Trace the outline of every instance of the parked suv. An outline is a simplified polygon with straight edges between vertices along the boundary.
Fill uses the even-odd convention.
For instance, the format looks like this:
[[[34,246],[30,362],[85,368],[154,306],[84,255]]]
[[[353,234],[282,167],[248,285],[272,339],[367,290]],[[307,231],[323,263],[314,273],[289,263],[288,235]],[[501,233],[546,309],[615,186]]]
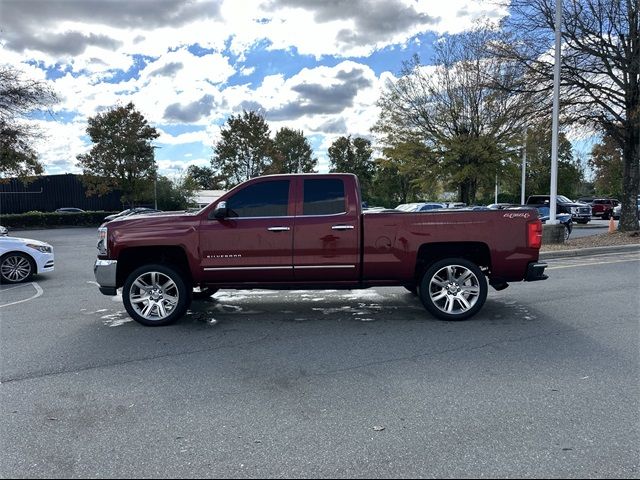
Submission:
[[[563,213],[570,214],[573,220],[578,223],[585,224],[591,220],[592,211],[590,205],[583,203],[574,202],[562,195],[557,195],[556,200],[556,213]],[[549,206],[550,200],[550,195],[533,195],[528,197],[526,204],[528,206]]]
[[[620,203],[617,199],[603,198],[598,198],[593,200],[591,204],[592,212],[592,216],[597,217],[602,217],[602,219],[607,220],[613,215],[613,211],[616,206]]]

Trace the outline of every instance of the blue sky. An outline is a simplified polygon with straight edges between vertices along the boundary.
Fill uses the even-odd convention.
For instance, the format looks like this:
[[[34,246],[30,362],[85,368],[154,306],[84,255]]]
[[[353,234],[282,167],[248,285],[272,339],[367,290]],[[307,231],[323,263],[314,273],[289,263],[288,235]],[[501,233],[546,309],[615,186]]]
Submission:
[[[377,118],[376,101],[385,82],[395,77],[403,62],[416,53],[428,64],[433,43],[444,33],[456,33],[471,27],[478,18],[500,19],[508,12],[496,2],[479,0],[234,0],[0,0],[0,62],[22,69],[31,78],[48,81],[62,99],[53,109],[53,116],[34,115],[32,119],[47,137],[35,146],[48,174],[79,172],[75,158],[92,146],[85,132],[87,118],[116,105],[132,102],[161,133],[156,143],[156,156],[162,175],[178,174],[190,165],[208,165],[214,145],[227,118],[246,109],[258,109],[268,121],[272,135],[283,126],[302,130],[310,140],[321,171],[328,170],[327,149],[339,135],[371,136],[370,129]]]

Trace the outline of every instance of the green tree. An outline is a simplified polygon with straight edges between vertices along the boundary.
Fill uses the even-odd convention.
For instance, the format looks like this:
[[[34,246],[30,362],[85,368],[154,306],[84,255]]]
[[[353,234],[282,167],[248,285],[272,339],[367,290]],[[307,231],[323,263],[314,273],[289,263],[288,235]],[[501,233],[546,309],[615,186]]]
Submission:
[[[588,162],[594,173],[594,185],[597,196],[609,196],[617,198],[623,198],[623,184],[622,180],[624,168],[623,152],[618,143],[615,139],[607,135],[598,144],[594,145]]]
[[[565,121],[594,128],[611,138],[621,150],[623,163],[620,226],[621,231],[636,231],[639,226],[636,210],[636,198],[640,189],[640,10],[638,0],[570,0],[563,2],[561,74],[561,96]],[[556,0],[514,0],[510,2],[511,13],[506,22],[506,38],[491,47],[494,54],[524,66],[528,73],[523,77],[532,80],[519,91],[531,94],[551,90],[554,68],[554,56],[548,54],[554,42]],[[551,102],[545,102],[540,105],[548,106]]]
[[[302,131],[290,129],[285,127],[279,130],[276,134],[274,140],[273,163],[270,169],[271,173],[313,173],[317,165],[317,159],[312,157],[313,152],[309,143]]]
[[[227,121],[227,126],[221,130],[221,139],[214,147],[214,155],[211,160],[211,167],[222,176],[225,189],[249,179],[263,174],[271,167],[273,151],[273,141],[270,137],[270,129],[263,116],[253,111],[245,112],[236,116],[232,115]]]
[[[165,211],[180,210],[184,210],[190,207],[194,203],[195,192],[199,186],[190,175],[184,175],[177,178],[173,179],[164,176],[160,176],[157,181],[157,200],[158,208]]]
[[[222,181],[223,179],[221,175],[217,175],[212,167],[202,167],[195,165],[191,165],[187,168],[186,175],[192,179],[198,189],[213,190],[217,190],[222,188]]]
[[[380,203],[385,206],[393,208],[399,204],[435,199],[438,189],[438,183],[436,178],[430,174],[428,167],[432,153],[423,143],[416,141],[405,141],[393,144],[382,149],[383,157],[375,160],[376,166],[372,191],[376,204]]]
[[[550,120],[535,128],[528,131],[526,144],[527,152],[526,177],[526,186],[525,190],[527,195],[542,194],[549,194],[550,190],[551,146],[551,135]],[[574,157],[571,144],[564,134],[560,132],[558,143],[558,168],[557,193],[573,199],[579,196],[583,181],[583,172],[579,161]]]
[[[46,82],[27,79],[22,72],[8,66],[0,66],[0,176],[5,177],[17,176],[22,178],[43,173],[44,169],[31,145],[33,140],[42,137],[41,131],[27,123],[24,119],[27,114],[35,110],[40,110],[54,104],[58,100],[56,95]]]
[[[459,200],[470,204],[474,203],[479,190],[491,188],[495,183],[495,176],[505,170],[508,163],[515,161],[524,126],[535,99],[494,88],[495,77],[510,86],[520,82],[520,71],[507,62],[485,56],[485,46],[496,38],[492,28],[479,27],[472,31],[445,37],[435,45],[434,67],[424,67],[417,56],[403,65],[400,78],[388,82],[378,102],[381,112],[374,131],[383,132],[386,137],[417,138],[435,153],[428,167],[433,176],[439,177],[447,189],[457,189]]]
[[[78,155],[77,159],[83,170],[83,182],[87,188],[87,195],[102,195],[116,189],[122,190],[122,203],[133,205],[148,196],[157,173],[152,141],[160,136],[155,128],[150,126],[142,114],[136,110],[133,103],[129,103],[125,106],[116,107],[88,119],[87,133],[94,144],[88,154]]]
[[[352,173],[358,177],[361,185],[363,199],[369,200],[372,194],[371,188],[373,177],[375,170],[375,164],[372,158],[373,151],[369,140],[359,137],[352,139],[350,135],[349,137],[340,137],[333,142],[328,151],[331,172]]]

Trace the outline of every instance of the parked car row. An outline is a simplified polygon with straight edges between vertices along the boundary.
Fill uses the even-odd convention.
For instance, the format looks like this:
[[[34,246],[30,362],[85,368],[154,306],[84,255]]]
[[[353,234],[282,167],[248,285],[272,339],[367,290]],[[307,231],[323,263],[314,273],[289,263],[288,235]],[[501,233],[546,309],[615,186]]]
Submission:
[[[143,207],[136,207],[134,208],[127,209],[115,214],[110,215],[105,217],[104,221],[107,222],[113,220],[117,218],[122,218],[134,215],[148,214],[155,213],[159,213],[163,211],[151,208]]]

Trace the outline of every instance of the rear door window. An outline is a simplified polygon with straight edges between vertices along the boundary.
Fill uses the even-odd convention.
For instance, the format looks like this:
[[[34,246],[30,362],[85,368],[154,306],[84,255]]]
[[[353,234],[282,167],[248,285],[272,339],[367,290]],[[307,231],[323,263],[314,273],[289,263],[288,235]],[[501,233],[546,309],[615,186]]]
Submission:
[[[345,213],[346,211],[344,183],[342,179],[304,179],[304,186],[303,215],[327,215]]]

